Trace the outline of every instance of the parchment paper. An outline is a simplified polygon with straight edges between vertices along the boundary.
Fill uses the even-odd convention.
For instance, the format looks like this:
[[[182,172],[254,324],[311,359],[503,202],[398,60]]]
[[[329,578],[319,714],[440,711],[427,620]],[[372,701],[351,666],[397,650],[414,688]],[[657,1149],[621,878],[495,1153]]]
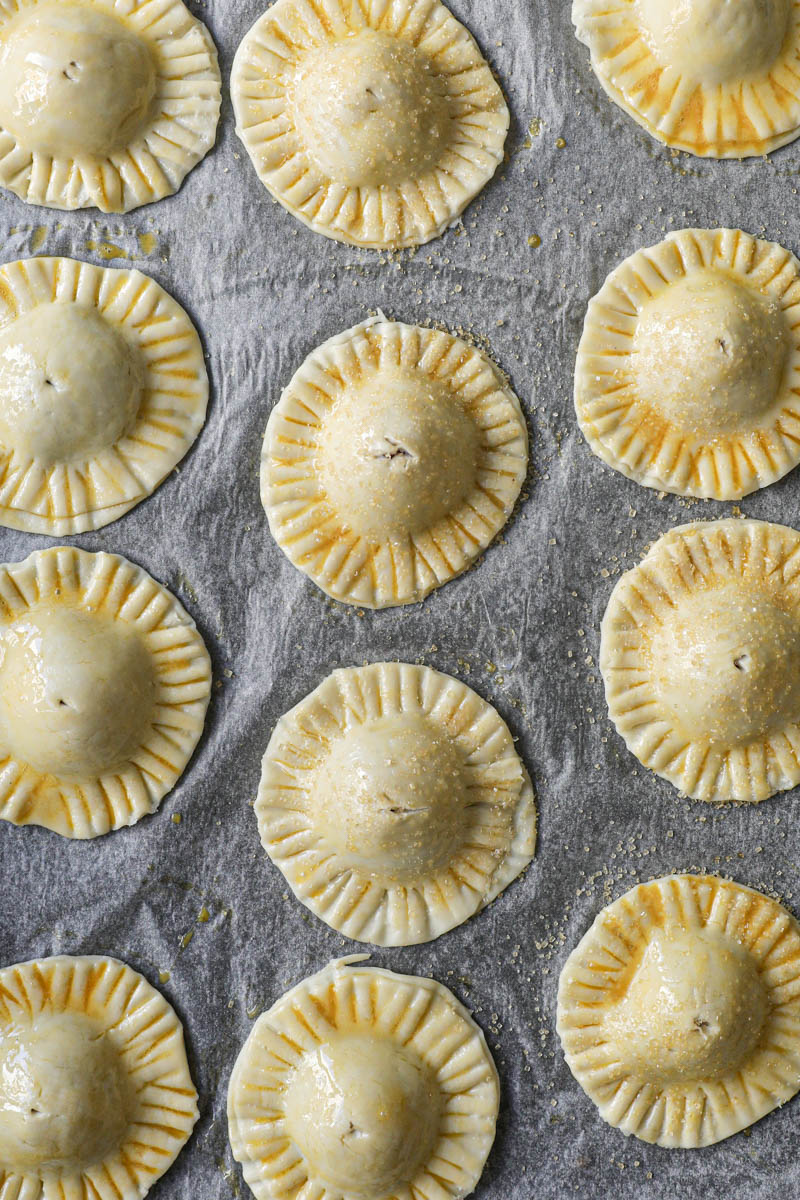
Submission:
[[[36,209],[3,192],[0,204],[2,260],[54,253],[131,264],[149,272],[189,309],[204,339],[213,387],[208,423],[191,454],[155,495],[117,523],[74,542],[125,554],[176,592],[196,619],[214,659],[215,687],[205,735],[186,775],[154,817],[88,844],[0,822],[0,963],[61,952],[118,955],[161,987],[183,1018],[202,1114],[191,1142],[152,1193],[153,1200],[213,1200],[247,1192],[229,1151],[224,1113],[228,1075],[256,1014],[332,957],[359,950],[305,912],[260,847],[252,808],[263,751],[275,720],[339,665],[391,658],[424,662],[462,678],[498,708],[513,730],[537,788],[540,818],[539,852],[527,875],[479,917],[427,946],[373,953],[374,964],[435,977],[452,988],[486,1030],[504,1085],[498,1138],[477,1194],[483,1200],[559,1200],[563,1197],[760,1198],[799,1193],[797,1100],[732,1140],[696,1153],[654,1149],[606,1127],[565,1066],[553,1026],[560,965],[601,906],[638,881],[680,869],[718,870],[800,907],[794,793],[752,807],[717,809],[688,801],[637,766],[608,722],[597,663],[599,622],[614,580],[660,532],[687,519],[729,515],[731,505],[662,499],[599,464],[578,434],[570,398],[574,357],[587,300],[619,259],[685,225],[737,225],[800,250],[796,211],[800,142],[764,160],[720,164],[670,154],[605,98],[570,27],[568,0],[450,0],[498,72],[514,111],[508,163],[456,230],[416,253],[393,256],[357,251],[313,235],[269,199],[235,136],[227,83],[234,50],[265,0],[189,0],[220,48],[226,97],[218,145],[173,198],[120,218]],[[308,351],[379,308],[399,320],[443,323],[487,340],[519,395],[530,421],[534,474],[516,518],[478,567],[413,608],[365,614],[334,604],[290,565],[270,538],[258,494],[258,458],[268,412]],[[739,505],[746,515],[800,525],[800,472]],[[2,530],[0,559],[17,561],[49,540]]]

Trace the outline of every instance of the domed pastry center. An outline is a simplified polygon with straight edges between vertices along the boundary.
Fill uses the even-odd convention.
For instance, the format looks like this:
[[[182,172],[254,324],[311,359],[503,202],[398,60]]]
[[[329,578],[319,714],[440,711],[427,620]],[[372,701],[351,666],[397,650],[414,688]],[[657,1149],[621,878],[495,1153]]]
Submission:
[[[66,607],[34,609],[4,631],[0,640],[0,739],[3,749],[38,772],[64,778],[103,774],[121,768],[138,749],[150,725],[155,704],[156,678],[152,656],[136,631],[103,615]]]
[[[286,1093],[286,1125],[290,1136],[304,1155],[313,1179],[359,1200],[389,1195],[412,1178],[428,1159],[438,1137],[442,1102],[433,1074],[414,1053],[378,1035],[342,1034],[306,1054],[291,1078]]]
[[[55,157],[107,156],[126,147],[142,130],[150,113],[156,89],[156,64],[147,42],[129,29],[117,18],[90,5],[51,2],[25,8],[5,26],[0,45],[0,123],[27,149]]]
[[[644,406],[653,410],[681,429],[710,437],[720,434],[751,430],[775,403],[782,381],[789,348],[789,330],[779,303],[717,270],[708,269],[669,285],[641,310],[634,340],[633,369],[638,397]]]
[[[650,645],[651,670],[660,698],[681,730],[691,739],[706,738],[723,746],[758,740],[790,722],[800,719],[800,626],[762,591],[740,582],[685,596],[655,630]]]
[[[397,185],[420,177],[441,159],[451,124],[445,82],[438,77],[425,54],[402,39],[368,29],[350,36],[324,45],[304,55],[293,85],[293,107],[300,140],[322,171],[334,181],[351,187]]]
[[[395,715],[350,728],[345,735],[332,743],[330,751],[314,776],[311,793],[315,829],[349,863],[363,870],[398,879],[415,878],[444,866],[468,832],[469,813],[462,755],[447,732],[422,716]]]
[[[675,1083],[718,1078],[737,1069],[751,1054],[759,1040],[769,1008],[768,996],[753,958],[743,947],[711,928],[671,933],[658,931],[647,946],[622,999],[606,1019],[606,1031],[613,1039],[621,1060],[640,1078],[660,1083]]]
[[[131,429],[141,405],[145,375],[139,351],[95,310],[70,302],[38,305],[0,330],[0,445],[48,465],[89,458],[120,440]]]
[[[339,521],[357,535],[377,541],[422,533],[458,507],[475,486],[481,434],[469,414],[447,387],[411,370],[392,373],[371,373],[358,387],[351,387],[339,397],[326,419],[325,433],[317,452],[317,467],[322,488]]]
[[[791,0],[690,0],[677,3],[664,0],[635,0],[638,21],[644,37],[654,55],[662,65],[675,68],[697,83],[712,85],[742,81],[767,72],[779,56],[788,32]]]
[[[5,1167],[24,1172],[45,1168],[85,1168],[103,1159],[123,1142],[134,1107],[134,1092],[117,1049],[111,1039],[89,1018],[79,1013],[39,1014],[31,1025],[15,1025],[0,1032],[0,1161]]]

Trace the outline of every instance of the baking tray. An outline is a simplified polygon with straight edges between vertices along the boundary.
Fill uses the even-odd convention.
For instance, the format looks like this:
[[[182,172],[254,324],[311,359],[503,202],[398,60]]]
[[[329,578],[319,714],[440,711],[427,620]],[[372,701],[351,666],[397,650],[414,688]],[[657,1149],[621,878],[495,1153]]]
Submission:
[[[686,868],[722,872],[800,907],[794,792],[753,807],[716,808],[686,801],[637,765],[608,722],[597,663],[599,622],[614,581],[661,531],[690,519],[729,515],[733,506],[657,496],[612,472],[591,456],[576,427],[571,397],[574,357],[587,301],[620,258],[682,226],[737,226],[800,250],[796,211],[800,142],[764,160],[710,162],[674,154],[653,141],[606,99],[571,28],[568,0],[449,0],[502,79],[513,113],[506,165],[453,231],[414,253],[384,254],[348,248],[313,235],[268,198],[235,135],[227,82],[236,45],[264,7],[264,0],[189,2],[209,26],[220,50],[225,96],[218,145],[173,198],[121,217],[31,208],[4,192],[0,199],[1,259],[53,253],[147,270],[187,308],[203,336],[213,386],[208,423],[193,450],[155,495],[113,526],[66,541],[122,553],[175,591],[197,622],[213,656],[215,682],[205,735],[184,778],[152,818],[87,844],[0,823],[0,963],[59,953],[116,954],[161,987],[183,1018],[202,1113],[192,1140],[151,1194],[154,1200],[213,1200],[248,1194],[226,1142],[225,1098],[228,1074],[256,1016],[290,986],[337,956],[359,950],[305,911],[261,849],[252,810],[262,754],[275,721],[337,666],[391,658],[423,662],[464,679],[502,712],[536,784],[540,818],[538,854],[526,874],[486,911],[429,945],[373,952],[375,965],[439,978],[476,1014],[494,1051],[504,1088],[497,1140],[476,1196],[483,1200],[745,1197],[749,1200],[799,1193],[796,1101],[730,1141],[698,1152],[667,1151],[628,1139],[603,1124],[564,1064],[554,1027],[557,979],[563,960],[602,906],[637,881]],[[294,371],[314,345],[380,308],[396,320],[444,325],[489,346],[519,395],[530,423],[533,471],[515,518],[478,566],[416,606],[374,613],[332,603],[288,563],[270,537],[258,494],[258,462],[267,415]],[[748,516],[800,525],[800,473],[738,504]],[[2,529],[1,560],[18,560],[50,540]]]

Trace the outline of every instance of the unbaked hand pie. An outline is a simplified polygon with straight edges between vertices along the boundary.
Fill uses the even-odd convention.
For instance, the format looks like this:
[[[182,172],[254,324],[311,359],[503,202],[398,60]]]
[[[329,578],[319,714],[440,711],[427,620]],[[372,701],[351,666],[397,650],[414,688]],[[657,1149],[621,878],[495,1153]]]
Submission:
[[[17,964],[0,970],[0,1196],[13,1200],[140,1200],[173,1163],[189,1137],[198,1115],[197,1096],[188,1067],[181,1024],[170,1004],[139,974],[114,958],[60,956]]]
[[[575,402],[579,423],[593,451],[609,465],[640,484],[673,493],[718,499],[736,499],[778,480],[800,462],[800,264],[788,250],[736,230],[687,230],[673,233],[656,246],[636,252],[613,271],[589,306],[576,364]]]
[[[372,319],[327,341],[308,356],[270,414],[262,452],[261,495],[273,536],[291,562],[336,600],[372,609],[414,602],[467,569],[508,521],[527,471],[528,438],[520,403],[486,355],[450,334],[380,319]]]
[[[672,783],[684,794],[703,801],[757,801],[800,784],[800,533],[786,527],[752,520],[729,519],[679,526],[658,540],[640,564],[625,574],[615,586],[602,623],[600,661],[611,718],[630,749],[643,764]]]
[[[382,945],[409,945],[430,940],[461,923],[495,898],[529,863],[535,850],[536,816],[532,785],[505,723],[493,707],[460,681],[423,666],[387,662],[337,670],[278,722],[264,757],[256,810],[262,843],[298,898],[329,925],[352,938]]]
[[[589,47],[593,69],[610,98],[657,139],[675,148],[705,157],[736,158],[765,154],[797,138],[800,129],[800,6],[792,0],[629,0],[573,0],[572,18],[579,39]]]
[[[16,825],[39,824],[67,837],[91,838],[134,823],[155,809],[183,772],[201,734],[210,693],[211,671],[207,651],[195,624],[173,595],[138,567],[118,556],[63,546],[34,553],[21,563],[0,565],[0,817]]]
[[[713,876],[673,875],[637,886],[603,910],[568,959],[560,976],[557,1027],[570,1070],[608,1123],[643,1140],[667,1147],[695,1148],[718,1142],[754,1123],[800,1091],[800,926],[779,903],[751,889]]]
[[[444,233],[493,175],[503,156],[510,116],[501,91],[472,36],[439,0],[400,0],[358,3],[347,0],[277,0],[254,25],[237,49],[230,83],[238,131],[262,183],[283,206],[315,231],[337,240],[368,247],[396,248],[424,243]]]
[[[496,1070],[481,1030],[450,991],[437,982],[359,965],[365,956],[337,961],[292,989],[257,1020],[237,1060],[228,1089],[228,1120],[232,1149],[256,1200],[412,1200],[423,1197],[456,1200],[473,1193],[494,1140],[500,1090]]]
[[[178,0],[0,0],[0,184],[30,203],[61,209],[96,207],[105,212],[125,212],[172,194],[214,144],[220,107],[220,79],[216,49],[206,27]]]
[[[115,520],[153,492],[191,447],[205,420],[209,386],[200,339],[187,314],[155,281],[135,270],[101,268],[68,258],[36,258],[0,265],[0,525],[57,537],[99,528]]]

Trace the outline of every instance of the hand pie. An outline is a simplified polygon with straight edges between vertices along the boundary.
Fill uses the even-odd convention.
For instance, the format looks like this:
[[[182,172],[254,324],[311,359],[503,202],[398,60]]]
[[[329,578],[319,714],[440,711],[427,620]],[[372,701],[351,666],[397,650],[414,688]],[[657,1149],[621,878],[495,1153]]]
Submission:
[[[185,455],[203,426],[208,398],[208,379],[198,334],[184,310],[153,280],[136,271],[101,268],[67,258],[36,258],[0,266],[0,525],[57,537],[102,527],[115,520],[148,496]]]
[[[181,1024],[171,1006],[142,976],[114,958],[58,956],[0,969],[0,1195],[9,1200],[140,1200],[174,1162],[197,1121],[197,1095],[189,1072]]]
[[[188,173],[213,146],[220,109],[220,77],[215,46],[205,26],[177,0],[0,0],[0,183],[27,202],[59,209],[95,207],[105,212],[126,212],[174,193]]]
[[[800,927],[779,903],[749,888],[711,876],[674,875],[637,886],[603,910],[568,959],[561,974],[558,997],[558,1031],[570,1070],[608,1123],[649,1142],[668,1147],[695,1148],[715,1143],[751,1125],[800,1091]]]
[[[479,556],[505,524],[518,497],[527,470],[528,438],[519,402],[486,355],[448,333],[376,319],[368,321],[327,341],[308,356],[270,414],[262,451],[261,494],[273,536],[290,561],[335,599],[370,609],[421,601],[429,592],[459,575]]]
[[[681,0],[573,0],[572,18],[579,39],[589,47],[593,69],[610,98],[657,139],[675,148],[705,157],[736,158],[765,154],[795,139],[800,131],[800,10],[794,0]]]
[[[489,181],[503,157],[510,116],[501,91],[473,38],[439,0],[395,0],[391,3],[352,3],[348,0],[278,0],[259,19],[241,43],[234,60],[231,89],[238,131],[262,183],[285,208],[316,232],[337,240],[366,247],[397,248],[421,244],[442,234]]]
[[[0,817],[16,825],[38,824],[67,837],[88,839],[131,824],[154,810],[182,774],[202,732],[211,684],[210,658],[195,624],[173,595],[140,568],[118,556],[63,546],[33,553],[21,563],[0,565]]]
[[[780,479],[800,462],[800,264],[789,251],[736,230],[684,230],[669,235],[662,243],[632,255],[612,272],[588,309],[576,365],[575,402],[579,423],[593,451],[610,466],[643,485],[678,494],[725,500],[737,499]]]
[[[535,850],[536,818],[532,785],[501,716],[464,683],[426,667],[380,662],[369,667],[338,669],[278,722],[263,759],[261,783],[255,807],[262,843],[298,898],[320,918],[347,937],[382,945],[410,945],[430,940],[462,923],[496,897],[529,863]]]
[[[800,784],[800,533],[786,527],[752,520],[729,519],[679,526],[658,540],[640,564],[625,574],[614,587],[602,624],[600,663],[611,718],[630,750],[644,765],[673,783],[684,794],[703,801],[759,801]]]
[[[362,966],[363,956],[338,961],[293,988],[257,1020],[235,1064],[228,1091],[229,1134],[234,1156],[242,1164],[245,1180],[258,1200],[306,1200],[413,1200],[417,1197],[459,1200],[475,1189],[494,1139],[499,1100],[498,1075],[481,1031],[450,990],[431,980]]]

